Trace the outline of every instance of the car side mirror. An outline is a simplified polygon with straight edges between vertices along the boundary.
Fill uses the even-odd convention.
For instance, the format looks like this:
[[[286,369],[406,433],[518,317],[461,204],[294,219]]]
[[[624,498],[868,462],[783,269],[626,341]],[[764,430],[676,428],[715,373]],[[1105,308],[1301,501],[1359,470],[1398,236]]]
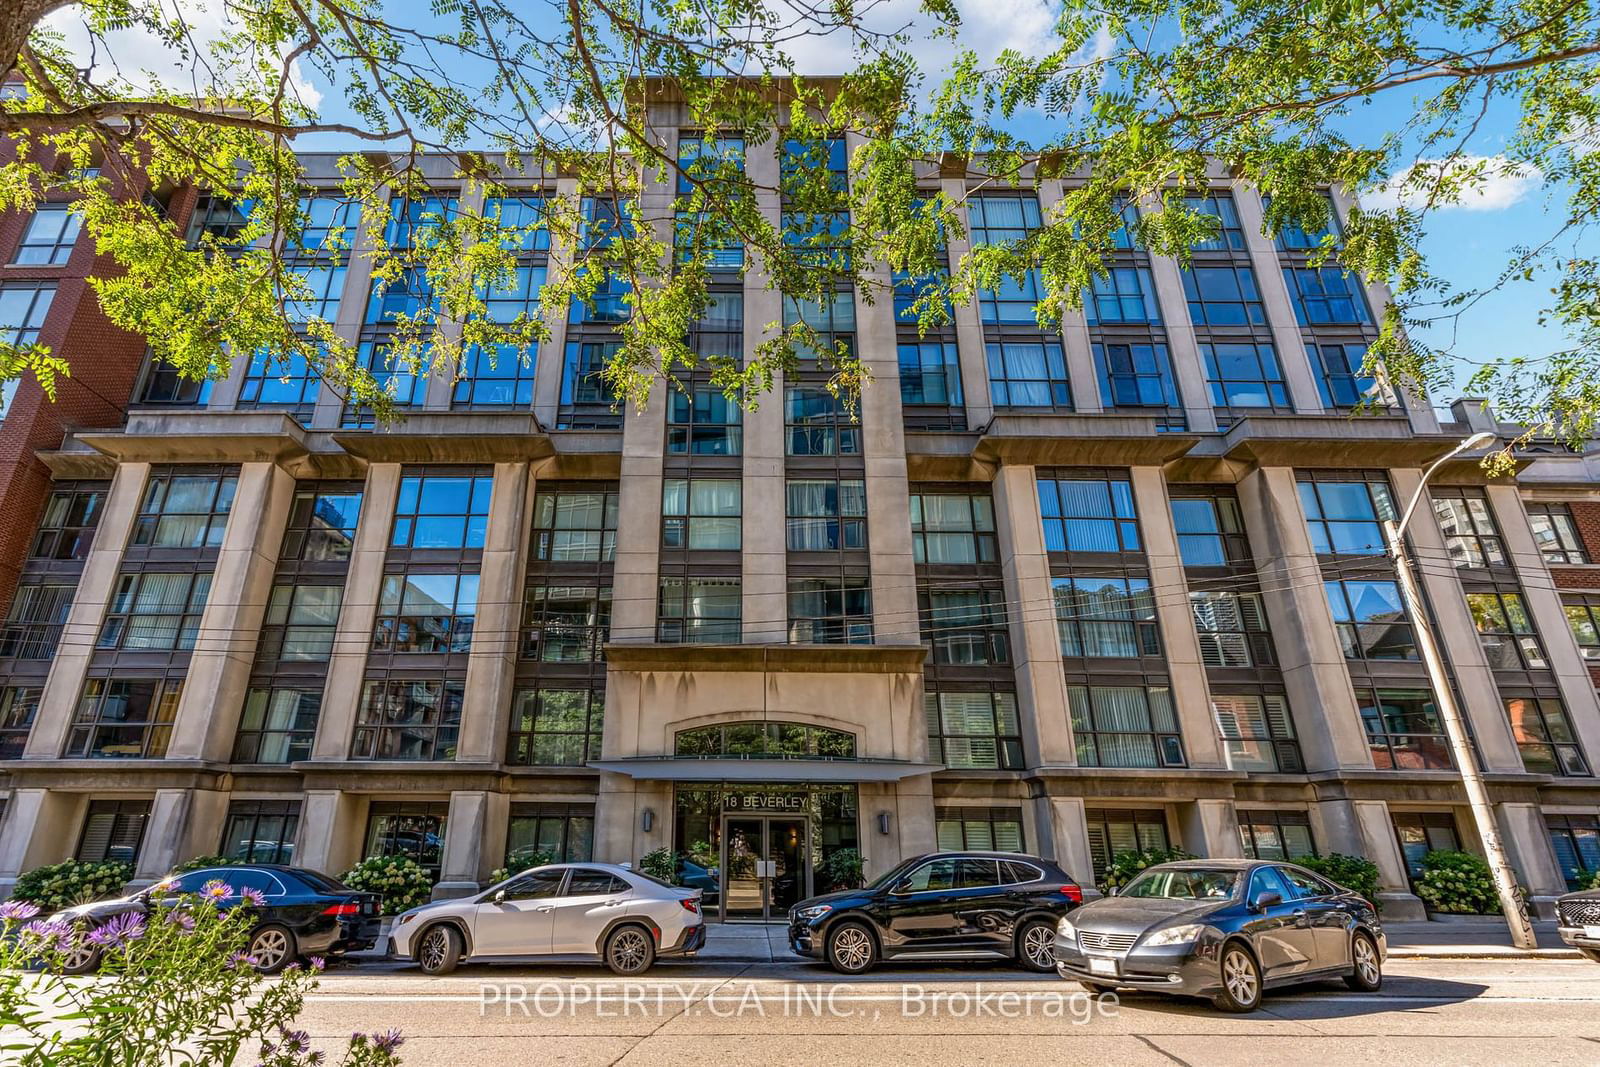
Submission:
[[[492,899],[495,904],[499,905],[505,903],[507,899],[506,890],[502,889],[497,891]]]
[[[1282,903],[1282,897],[1279,892],[1268,890],[1260,893],[1254,900],[1252,906],[1256,912],[1263,912],[1272,907]]]
[[[892,886],[890,890],[891,894],[898,895],[906,894],[910,889],[912,884],[911,879],[907,878],[899,881]]]

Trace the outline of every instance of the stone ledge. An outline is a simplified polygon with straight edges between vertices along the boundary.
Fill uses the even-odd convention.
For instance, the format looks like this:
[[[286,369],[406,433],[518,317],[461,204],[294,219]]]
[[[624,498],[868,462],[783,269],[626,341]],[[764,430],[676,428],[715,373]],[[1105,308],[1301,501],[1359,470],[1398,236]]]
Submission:
[[[783,672],[921,674],[929,652],[927,645],[838,645],[750,644],[728,645],[694,644],[609,643],[604,646],[608,673],[615,671],[642,672],[648,671]]]

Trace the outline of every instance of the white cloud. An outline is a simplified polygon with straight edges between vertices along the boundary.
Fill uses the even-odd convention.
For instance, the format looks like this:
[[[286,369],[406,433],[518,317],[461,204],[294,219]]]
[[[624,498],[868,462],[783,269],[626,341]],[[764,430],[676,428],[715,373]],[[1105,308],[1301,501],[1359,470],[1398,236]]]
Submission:
[[[1517,164],[1502,155],[1486,156],[1468,154],[1447,159],[1421,159],[1394,175],[1372,192],[1361,198],[1364,206],[1390,210],[1402,205],[1413,208],[1425,207],[1442,178],[1463,182],[1452,201],[1436,203],[1431,210],[1460,210],[1478,212],[1500,211],[1519,203],[1542,185],[1544,176],[1537,168]]]
[[[975,48],[981,61],[990,61],[1009,48],[1027,56],[1041,56],[1052,50],[1060,41],[1053,31],[1058,17],[1047,0],[956,0],[961,22],[959,37],[961,46]],[[906,31],[905,49],[925,72],[936,72],[953,58],[958,45],[947,37],[932,37],[938,23],[922,11],[920,0],[885,0],[868,9],[861,22],[870,30],[880,32]],[[842,74],[854,69],[855,63],[841,31],[822,36],[803,37],[787,44],[785,48],[800,73],[817,75]],[[1103,47],[1108,55],[1111,37],[1096,35],[1094,55]],[[787,5],[775,0],[774,7],[782,15],[791,11]]]

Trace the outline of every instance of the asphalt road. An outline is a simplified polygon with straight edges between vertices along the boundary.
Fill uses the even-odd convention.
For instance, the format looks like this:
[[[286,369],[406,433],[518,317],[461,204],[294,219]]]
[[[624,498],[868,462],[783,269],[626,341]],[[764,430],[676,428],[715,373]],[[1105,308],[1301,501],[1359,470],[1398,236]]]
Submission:
[[[1336,982],[1270,994],[1262,1010],[1249,1016],[1227,1016],[1196,1002],[1133,993],[1099,1004],[1073,984],[1000,966],[923,969],[884,966],[862,979],[844,981],[815,963],[662,963],[645,980],[622,982],[595,965],[475,966],[435,979],[400,964],[337,969],[326,975],[300,1020],[319,1047],[338,1048],[352,1031],[400,1028],[406,1037],[402,1058],[409,1067],[527,1065],[805,1065],[1117,1064],[1310,1064],[1321,1067],[1421,1064],[1600,1064],[1600,965],[1576,960],[1391,960],[1381,993],[1356,996]]]

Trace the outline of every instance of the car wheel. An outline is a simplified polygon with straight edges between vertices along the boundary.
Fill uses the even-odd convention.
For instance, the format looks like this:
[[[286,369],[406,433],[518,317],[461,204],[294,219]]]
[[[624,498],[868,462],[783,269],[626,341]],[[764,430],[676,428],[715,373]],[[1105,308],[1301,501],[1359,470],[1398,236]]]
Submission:
[[[638,975],[648,971],[654,962],[656,953],[653,937],[649,931],[635,923],[617,927],[607,938],[604,953],[604,962],[613,973],[624,976]]]
[[[271,924],[262,926],[252,933],[247,948],[247,954],[258,972],[264,974],[276,974],[295,958],[294,935],[282,925]]]
[[[1017,960],[1027,970],[1042,973],[1052,972],[1055,967],[1054,947],[1055,929],[1053,924],[1038,918],[1022,923],[1017,935]]]
[[[852,975],[863,974],[870,970],[877,962],[877,949],[871,933],[863,924],[848,921],[837,926],[828,935],[826,950],[829,963],[839,973]]]
[[[1253,1011],[1260,1005],[1262,989],[1260,970],[1253,956],[1239,942],[1231,942],[1223,947],[1220,963],[1222,992],[1214,998],[1213,1004],[1221,1010],[1237,1013],[1245,1013]]]
[[[1352,938],[1352,953],[1353,971],[1344,978],[1349,989],[1360,992],[1376,992],[1381,988],[1382,982],[1381,964],[1376,944],[1368,934],[1358,931]]]
[[[463,946],[461,936],[452,926],[442,924],[433,927],[424,932],[416,951],[416,958],[423,971],[430,975],[446,975],[455,970],[460,958]]]
[[[90,931],[84,927],[79,927],[73,931],[73,938],[68,949],[60,955],[60,973],[67,975],[81,975],[93,973],[98,970],[102,959],[102,947],[88,941],[87,936]]]

